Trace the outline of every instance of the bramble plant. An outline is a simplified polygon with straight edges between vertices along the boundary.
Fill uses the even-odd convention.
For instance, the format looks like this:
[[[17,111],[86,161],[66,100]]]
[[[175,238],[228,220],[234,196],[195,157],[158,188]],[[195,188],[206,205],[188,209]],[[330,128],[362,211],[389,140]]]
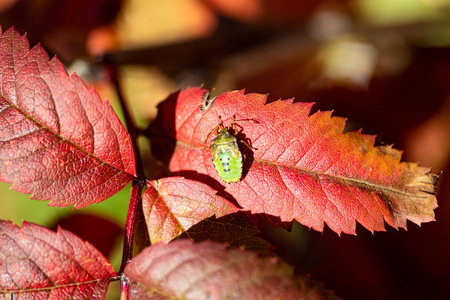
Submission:
[[[75,75],[69,76],[57,57],[50,60],[40,44],[30,49],[27,39],[12,28],[0,36],[0,180],[12,183],[12,188],[37,200],[50,200],[49,206],[81,208],[106,200],[132,182],[129,209],[127,216],[121,268],[116,271],[98,250],[69,231],[59,228],[56,233],[39,225],[24,222],[21,228],[9,221],[0,221],[0,295],[5,299],[104,299],[110,282],[121,281],[121,299],[310,299],[337,299],[334,294],[306,277],[294,275],[288,266],[273,259],[271,245],[258,235],[258,223],[264,221],[275,227],[290,226],[294,220],[317,231],[323,231],[325,224],[338,234],[355,234],[357,222],[371,232],[385,230],[385,222],[394,228],[406,228],[407,220],[419,224],[434,220],[438,175],[414,163],[401,162],[401,152],[389,146],[374,146],[375,137],[356,131],[344,132],[345,118],[332,116],[330,111],[319,111],[310,115],[312,104],[282,100],[266,104],[266,95],[233,91],[208,99],[208,91],[198,87],[187,88],[173,94],[160,104],[157,118],[144,130],[138,130],[124,107],[129,134],[108,102],[102,100]],[[136,132],[151,140],[153,155],[167,166],[170,176],[150,181],[144,174]],[[139,246],[139,253],[133,258],[133,241]],[[218,133],[226,135],[225,140],[217,141]],[[146,230],[135,225],[145,220]]]

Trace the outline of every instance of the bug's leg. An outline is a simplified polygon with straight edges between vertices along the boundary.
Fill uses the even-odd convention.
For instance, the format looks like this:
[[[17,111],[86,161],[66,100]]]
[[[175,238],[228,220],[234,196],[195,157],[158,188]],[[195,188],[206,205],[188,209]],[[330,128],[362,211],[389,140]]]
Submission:
[[[252,150],[257,150],[257,148],[255,148],[250,145],[249,146],[249,142],[248,144],[247,142],[243,140],[239,140],[239,142],[243,143],[246,147]]]
[[[233,115],[233,120],[230,126],[231,129],[233,129],[235,137],[239,132],[241,132],[243,128],[242,126],[237,123],[239,122],[243,122],[245,121],[250,122],[254,124],[259,124],[261,123],[257,120],[253,119],[242,119],[236,120],[235,115]]]
[[[240,131],[239,128],[242,130],[242,127],[241,126],[237,124],[237,122],[235,118],[235,115],[233,115],[233,120],[230,125],[229,128],[232,129],[232,134],[236,136],[237,136]]]

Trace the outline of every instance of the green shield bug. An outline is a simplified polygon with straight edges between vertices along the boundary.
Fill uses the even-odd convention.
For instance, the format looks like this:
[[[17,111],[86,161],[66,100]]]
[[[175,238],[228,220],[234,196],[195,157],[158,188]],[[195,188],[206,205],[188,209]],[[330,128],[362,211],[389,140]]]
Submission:
[[[220,116],[219,117],[220,123],[209,133],[205,140],[205,142],[214,131],[217,135],[210,143],[210,147],[213,164],[217,172],[223,181],[227,183],[233,183],[241,180],[243,167],[243,157],[239,149],[237,142],[238,142],[237,138],[236,121],[233,115],[233,121],[229,127],[225,127]],[[244,141],[238,141],[243,143],[249,148],[253,148]],[[246,119],[238,121],[249,121],[253,123],[258,123],[255,121]],[[229,132],[230,128],[234,130],[234,135]]]

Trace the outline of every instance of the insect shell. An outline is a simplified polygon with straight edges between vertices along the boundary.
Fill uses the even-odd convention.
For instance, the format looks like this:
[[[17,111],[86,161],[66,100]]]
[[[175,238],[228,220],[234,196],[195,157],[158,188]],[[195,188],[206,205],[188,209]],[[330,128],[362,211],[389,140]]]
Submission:
[[[205,144],[211,134],[215,132],[217,136],[210,142],[210,147],[213,164],[218,174],[225,183],[232,183],[240,181],[242,177],[243,165],[243,156],[240,151],[238,145],[238,141],[236,137],[237,132],[237,122],[234,115],[233,120],[229,127],[225,127],[220,116],[219,118],[220,123],[208,134],[205,140]],[[254,149],[243,140],[239,140],[250,149]],[[255,120],[245,119],[240,121],[249,121],[253,123],[259,123]],[[233,129],[235,133],[234,135],[229,132],[229,129]]]
[[[217,172],[223,181],[227,183],[239,182],[242,176],[243,162],[242,155],[239,149],[237,142],[237,138],[233,135],[229,133],[228,128],[222,127],[217,137],[212,140],[210,144],[211,146],[212,161],[215,168]]]

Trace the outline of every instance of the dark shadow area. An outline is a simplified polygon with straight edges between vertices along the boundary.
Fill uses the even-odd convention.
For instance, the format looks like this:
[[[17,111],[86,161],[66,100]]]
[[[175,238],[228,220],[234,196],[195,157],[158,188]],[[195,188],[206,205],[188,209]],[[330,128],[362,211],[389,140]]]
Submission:
[[[168,176],[170,173],[167,167],[174,152],[176,144],[175,135],[176,137],[175,118],[175,114],[178,97],[180,92],[178,91],[168,96],[168,98],[157,106],[158,112],[156,119],[150,123],[144,134],[150,139],[152,145],[159,145],[156,147],[151,147],[152,156],[160,163],[153,164],[166,169],[165,172]],[[150,180],[160,178],[159,173],[156,177],[151,174],[153,170],[146,170],[147,176]]]
[[[115,223],[107,219],[89,214],[75,213],[55,221],[54,225],[48,227],[56,231],[58,226],[75,234],[83,240],[87,240],[107,258],[113,250],[118,238],[123,237],[123,229]]]
[[[238,207],[241,208],[241,207],[234,197],[232,195],[225,191],[225,187],[223,182],[218,181],[206,174],[201,174],[196,171],[190,170],[182,170],[177,172],[172,173],[173,176],[181,176],[187,179],[189,179],[204,183],[212,188],[217,191],[217,195],[218,195],[226,199]]]
[[[251,147],[251,142],[248,138],[247,139],[245,135],[242,131],[237,134],[238,144],[239,149],[241,152],[243,160],[243,164],[242,176],[241,180],[245,179],[246,176],[254,160],[254,152]],[[240,142],[240,141],[244,141],[245,143]]]
[[[214,216],[203,220],[197,224],[193,226],[186,232],[180,235],[177,239],[191,239],[196,242],[208,240],[227,244],[232,248],[238,249],[243,247],[248,250],[258,252],[258,254],[266,256],[271,254],[272,246],[258,235],[259,231],[257,227],[257,220],[256,216],[247,211],[239,211],[239,212],[231,214],[218,218]]]

